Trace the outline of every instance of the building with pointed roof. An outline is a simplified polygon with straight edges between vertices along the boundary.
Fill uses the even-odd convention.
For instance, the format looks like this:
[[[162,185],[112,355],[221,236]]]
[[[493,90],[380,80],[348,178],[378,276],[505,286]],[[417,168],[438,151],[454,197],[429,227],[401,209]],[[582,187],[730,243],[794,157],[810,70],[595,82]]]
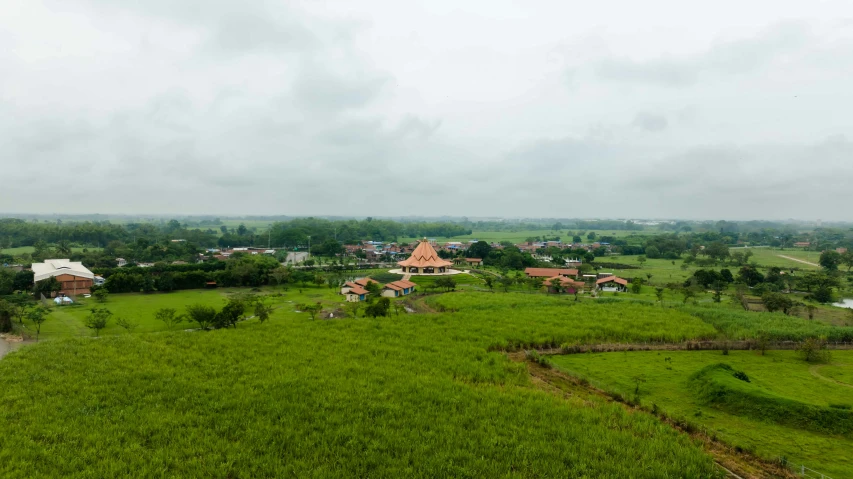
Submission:
[[[401,266],[403,273],[418,274],[444,274],[450,271],[449,267],[453,265],[451,262],[440,258],[434,248],[427,239],[423,239],[418,245],[407,260],[396,263]]]

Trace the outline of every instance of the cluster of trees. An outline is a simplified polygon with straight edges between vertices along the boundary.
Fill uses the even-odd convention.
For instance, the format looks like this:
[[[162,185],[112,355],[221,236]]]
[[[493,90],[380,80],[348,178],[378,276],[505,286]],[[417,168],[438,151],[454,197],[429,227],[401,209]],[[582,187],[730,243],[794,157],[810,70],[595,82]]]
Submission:
[[[492,247],[489,243],[482,241],[478,241],[470,246],[464,253],[465,257],[481,258],[485,266],[493,266],[505,269],[518,270],[537,265],[537,261],[528,253],[522,252],[515,246],[510,243],[502,243],[502,249]]]
[[[303,248],[309,245],[309,236],[312,254],[331,256],[342,252],[342,244],[356,244],[364,240],[390,242],[394,242],[404,237],[448,237],[472,234],[471,228],[461,224],[448,222],[402,222],[369,218],[362,220],[333,220],[313,218],[298,218],[286,221],[273,223],[268,231],[257,233],[255,229],[249,229],[242,225],[236,229],[229,230],[223,227],[222,233],[217,242],[222,247],[239,245],[246,246],[267,246],[293,248]]]

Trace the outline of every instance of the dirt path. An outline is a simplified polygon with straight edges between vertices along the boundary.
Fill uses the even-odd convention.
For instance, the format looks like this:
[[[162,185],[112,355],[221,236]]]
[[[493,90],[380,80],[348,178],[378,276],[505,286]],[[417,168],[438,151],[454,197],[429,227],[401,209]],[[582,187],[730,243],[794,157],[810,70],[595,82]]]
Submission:
[[[799,259],[792,257],[784,255],[776,255],[779,257],[786,259],[804,264],[805,264],[816,267],[820,267],[820,265],[818,264]]]
[[[838,381],[834,379],[823,376],[817,371],[824,365],[814,365],[809,368],[810,374],[817,378],[831,383],[840,386],[851,388],[853,388],[853,385],[848,384]]]

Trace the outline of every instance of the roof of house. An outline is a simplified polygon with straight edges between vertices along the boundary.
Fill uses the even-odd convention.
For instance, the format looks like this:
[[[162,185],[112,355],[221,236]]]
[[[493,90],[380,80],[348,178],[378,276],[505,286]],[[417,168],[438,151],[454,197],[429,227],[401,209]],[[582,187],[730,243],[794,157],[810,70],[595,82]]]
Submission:
[[[34,274],[34,281],[37,282],[52,277],[64,274],[90,279],[94,279],[94,274],[79,262],[72,262],[68,259],[49,259],[41,263],[33,263],[31,267]]]
[[[481,258],[465,258],[465,261],[470,262],[481,262],[484,260]]]
[[[575,276],[579,273],[577,269],[544,268],[531,268],[525,268],[525,273],[530,277],[541,277],[550,278],[556,276]]]
[[[399,280],[386,284],[385,287],[395,290],[399,290],[412,288],[417,284],[407,280]]]
[[[433,247],[427,239],[421,241],[415,249],[407,259],[396,263],[401,266],[412,267],[417,267],[421,268],[426,267],[444,267],[451,266],[452,262],[440,258]]]
[[[351,288],[349,292],[345,294],[355,294],[360,295],[369,294],[369,292],[365,289],[359,286],[356,286]]]
[[[355,285],[362,287],[366,287],[369,283],[378,283],[378,281],[365,277],[354,281]]]
[[[562,285],[577,286],[581,286],[582,288],[586,284],[582,281],[576,281],[570,278],[563,276],[556,276],[546,279],[543,283],[549,284],[553,284],[552,282],[555,280],[559,280]]]
[[[609,276],[597,280],[596,283],[597,285],[612,282],[625,286],[627,286],[628,282],[626,279],[621,278],[614,276]]]

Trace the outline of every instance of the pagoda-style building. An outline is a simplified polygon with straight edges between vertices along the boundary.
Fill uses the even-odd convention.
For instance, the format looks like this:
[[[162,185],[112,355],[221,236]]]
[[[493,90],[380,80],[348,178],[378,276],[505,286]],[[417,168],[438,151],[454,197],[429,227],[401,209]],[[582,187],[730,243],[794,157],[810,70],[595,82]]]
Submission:
[[[451,262],[440,258],[430,242],[424,239],[417,246],[408,259],[396,263],[401,266],[403,273],[416,274],[444,274],[452,272],[449,267],[453,265]]]

